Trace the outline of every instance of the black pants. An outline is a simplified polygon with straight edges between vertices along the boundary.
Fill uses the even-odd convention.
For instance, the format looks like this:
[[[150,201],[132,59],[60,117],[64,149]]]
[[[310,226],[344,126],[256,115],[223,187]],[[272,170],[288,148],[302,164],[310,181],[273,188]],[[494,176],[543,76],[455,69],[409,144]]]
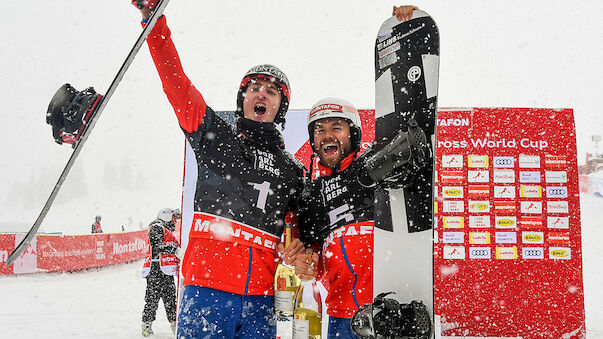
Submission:
[[[164,304],[168,321],[172,322],[176,320],[176,290],[174,280],[174,276],[166,275],[160,271],[159,263],[152,263],[150,274],[146,277],[147,281],[147,285],[145,297],[145,304],[142,317],[142,322],[153,322],[156,318],[156,313],[158,306],[159,300],[162,299]]]

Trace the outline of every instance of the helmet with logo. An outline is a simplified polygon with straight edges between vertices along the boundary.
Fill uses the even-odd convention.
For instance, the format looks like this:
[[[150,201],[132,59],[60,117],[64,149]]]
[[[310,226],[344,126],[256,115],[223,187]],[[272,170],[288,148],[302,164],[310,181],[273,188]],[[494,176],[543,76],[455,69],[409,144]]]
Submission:
[[[172,221],[173,214],[174,215],[179,216],[180,214],[180,210],[178,209],[174,209],[167,208],[163,209],[158,212],[157,219],[163,221],[167,223]]]
[[[360,151],[360,147],[362,135],[362,130],[360,117],[358,111],[349,101],[338,98],[325,98],[315,103],[310,110],[307,121],[310,144],[314,150],[313,138],[314,140],[314,126],[316,121],[327,118],[342,118],[346,120],[350,126],[352,151],[356,152]]]
[[[268,64],[264,64],[255,66],[248,70],[241,81],[239,90],[237,94],[237,115],[243,116],[243,108],[244,94],[250,82],[255,79],[265,79],[274,82],[277,86],[281,95],[281,102],[276,116],[274,120],[275,124],[285,124],[285,115],[288,109],[290,97],[290,88],[288,79],[284,73],[276,66]]]

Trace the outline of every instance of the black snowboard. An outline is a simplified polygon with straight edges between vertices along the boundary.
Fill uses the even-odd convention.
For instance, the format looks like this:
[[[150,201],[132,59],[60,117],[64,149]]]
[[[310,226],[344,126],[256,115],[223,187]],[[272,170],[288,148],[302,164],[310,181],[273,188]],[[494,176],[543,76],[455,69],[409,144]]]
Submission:
[[[439,63],[439,34],[436,24],[426,12],[416,10],[408,22],[400,22],[394,16],[384,22],[377,37],[375,51],[375,85],[376,89],[375,122],[375,150],[383,148],[399,131],[407,131],[409,123],[413,118],[424,132],[431,147],[427,165],[414,172],[414,179],[409,185],[399,189],[377,189],[375,207],[374,282],[373,287],[375,297],[380,293],[394,291],[399,302],[408,303],[412,300],[422,300],[433,316],[433,221],[434,153]]]

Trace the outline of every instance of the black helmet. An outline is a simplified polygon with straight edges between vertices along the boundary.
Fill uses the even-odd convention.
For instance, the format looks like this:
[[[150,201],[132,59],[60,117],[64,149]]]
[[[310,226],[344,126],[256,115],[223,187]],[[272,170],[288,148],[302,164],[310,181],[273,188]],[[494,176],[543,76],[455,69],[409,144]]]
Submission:
[[[285,124],[285,115],[288,108],[290,97],[290,90],[288,78],[286,76],[278,67],[268,64],[254,66],[246,72],[241,82],[239,90],[237,94],[237,115],[242,116],[243,114],[243,94],[246,90],[251,80],[261,78],[269,80],[278,85],[279,92],[281,93],[281,101],[280,106],[274,121],[275,124]]]

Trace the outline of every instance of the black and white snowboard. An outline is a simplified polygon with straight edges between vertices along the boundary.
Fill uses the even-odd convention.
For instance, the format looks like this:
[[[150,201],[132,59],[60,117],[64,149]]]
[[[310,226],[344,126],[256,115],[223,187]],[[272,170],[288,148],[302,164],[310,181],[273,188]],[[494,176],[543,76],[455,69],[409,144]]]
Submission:
[[[439,34],[436,24],[428,14],[416,9],[410,21],[399,22],[396,17],[391,17],[382,24],[377,37],[375,51],[375,84],[376,92],[375,115],[375,149],[379,150],[401,131],[407,131],[413,119],[424,132],[430,147],[427,163],[414,173],[412,182],[401,189],[376,189],[374,252],[374,269],[373,288],[375,297],[381,293],[396,292],[388,297],[403,303],[409,303],[413,300],[419,300],[425,304],[433,322],[433,202],[434,154],[439,62]]]

